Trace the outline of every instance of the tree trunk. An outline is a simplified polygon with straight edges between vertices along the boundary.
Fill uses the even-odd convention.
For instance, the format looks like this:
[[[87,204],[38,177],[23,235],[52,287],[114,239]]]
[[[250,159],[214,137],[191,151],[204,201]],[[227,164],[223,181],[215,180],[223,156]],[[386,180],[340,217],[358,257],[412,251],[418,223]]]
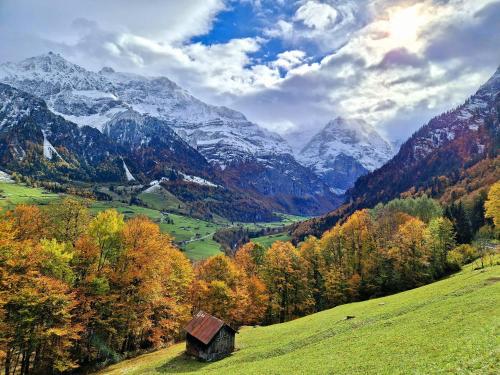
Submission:
[[[10,371],[12,358],[12,353],[11,349],[8,349],[6,354],[5,363],[5,375],[10,375]]]

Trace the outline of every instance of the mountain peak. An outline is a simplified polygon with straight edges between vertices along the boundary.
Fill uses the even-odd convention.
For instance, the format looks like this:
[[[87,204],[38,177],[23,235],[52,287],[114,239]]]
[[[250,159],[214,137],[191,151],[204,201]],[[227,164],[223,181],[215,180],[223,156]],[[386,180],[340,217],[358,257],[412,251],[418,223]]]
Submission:
[[[327,123],[323,129],[323,131],[338,131],[336,130],[349,131],[355,133],[369,133],[375,131],[375,129],[365,121],[362,119],[357,118],[353,118],[337,117]]]
[[[10,84],[20,89],[45,99],[49,96],[58,94],[64,91],[73,90],[80,90],[109,91],[109,84],[101,77],[96,73],[89,71],[82,67],[67,60],[60,55],[51,52],[28,58],[17,63],[8,63],[0,64],[0,81]]]
[[[329,186],[337,191],[345,190],[352,186],[355,180],[360,176],[379,167],[393,155],[393,149],[390,143],[377,132],[375,128],[362,119],[337,117],[326,124],[321,131],[316,134],[302,150],[298,157],[303,164],[311,168],[324,179]]]
[[[384,148],[389,145],[389,142],[380,135],[374,127],[362,119],[356,118],[351,118],[337,117],[326,124],[321,131],[314,136],[301,152],[302,155],[311,143],[315,143],[334,140],[334,139],[342,142],[346,144],[375,144]]]
[[[49,51],[49,52],[37,56],[31,57],[21,61],[17,65],[22,68],[26,71],[35,70],[40,70],[44,72],[59,71],[63,70],[66,71],[70,70],[85,71],[85,69],[67,60],[59,54]]]
[[[481,86],[477,93],[477,94],[482,95],[480,94],[492,95],[496,95],[500,90],[500,65],[493,74],[488,80],[488,81]]]

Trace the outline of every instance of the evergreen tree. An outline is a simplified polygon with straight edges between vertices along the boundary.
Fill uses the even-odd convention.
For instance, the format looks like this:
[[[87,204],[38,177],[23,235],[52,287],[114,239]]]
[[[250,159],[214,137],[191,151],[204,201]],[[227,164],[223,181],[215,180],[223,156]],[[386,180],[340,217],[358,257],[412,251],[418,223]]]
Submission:
[[[460,202],[457,204],[453,203],[445,209],[445,213],[444,214],[453,224],[456,235],[456,239],[458,244],[463,244],[470,243],[472,239],[472,235],[469,221],[462,202]]]
[[[485,203],[487,196],[485,191],[482,191],[478,196],[474,198],[470,211],[469,218],[470,216],[471,231],[473,235],[478,232],[481,227],[485,225]]]

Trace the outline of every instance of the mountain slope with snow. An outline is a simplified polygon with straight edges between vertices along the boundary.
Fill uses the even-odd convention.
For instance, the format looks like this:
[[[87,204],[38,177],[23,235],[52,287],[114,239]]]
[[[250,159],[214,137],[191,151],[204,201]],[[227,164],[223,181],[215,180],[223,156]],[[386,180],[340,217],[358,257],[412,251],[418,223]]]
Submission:
[[[293,231],[293,238],[298,241],[310,235],[318,236],[358,209],[373,207],[379,203],[406,196],[417,196],[425,194],[434,198],[442,198],[444,194],[451,200],[485,188],[481,184],[488,180],[491,184],[500,179],[500,170],[498,161],[500,148],[500,66],[489,80],[461,105],[433,118],[402,144],[397,154],[381,167],[357,180],[354,186],[347,192],[344,204],[339,208],[321,217],[298,224]],[[481,176],[473,177],[478,172]]]
[[[247,120],[243,114],[225,107],[212,106],[199,100],[165,77],[148,77],[132,74],[115,72],[110,68],[104,68],[98,73],[87,70],[66,60],[58,54],[50,53],[30,58],[17,63],[0,64],[0,80],[44,99],[52,111],[77,124],[92,126],[102,131],[107,123],[118,113],[132,109],[137,112],[164,120],[183,138],[200,151],[210,162],[222,165],[251,156],[286,153],[291,153],[291,149],[281,137],[265,130]]]
[[[134,138],[134,142],[142,145],[151,144],[152,131],[142,126],[140,118],[155,119],[161,121],[166,133],[169,127],[208,161],[214,169],[211,173],[217,175],[216,180],[224,180],[229,187],[243,191],[248,188],[255,197],[265,197],[273,209],[298,214],[314,215],[333,209],[338,199],[321,179],[296,161],[288,144],[278,135],[268,131],[247,120],[243,114],[225,107],[214,106],[204,103],[165,77],[146,77],[133,74],[115,72],[110,68],[104,68],[99,72],[92,72],[69,62],[59,55],[50,53],[15,63],[0,64],[0,81],[4,82],[42,98],[53,112],[80,126],[91,126],[119,141],[121,145],[130,144],[130,129],[142,129],[142,139]],[[147,148],[149,160],[168,149],[168,145],[153,142],[155,146]],[[127,126],[114,126],[124,115],[131,112],[143,115],[127,121]],[[174,152],[177,163],[181,163],[184,155]],[[208,177],[194,170],[187,173]],[[272,187],[266,186],[273,175]],[[303,195],[307,197],[307,204],[302,201]],[[120,142],[128,137],[127,142]]]
[[[328,122],[325,127],[313,137],[298,155],[298,160],[304,165],[310,167],[313,171],[324,179],[331,188],[341,193],[352,186],[358,177],[376,169],[389,160],[393,153],[392,146],[372,127],[362,120],[339,118]]]
[[[118,156],[121,150],[103,134],[95,129],[88,127],[80,127],[51,112],[44,101],[32,95],[5,84],[0,83],[0,165],[10,171],[16,171],[28,176],[36,178],[65,181],[69,180],[90,181],[118,181],[125,178],[125,172],[118,163]]]
[[[401,146],[399,153],[381,168],[370,174],[359,179],[349,194],[352,199],[368,205],[395,197],[404,192],[411,190],[427,189],[432,191],[442,189],[444,183],[450,184],[458,178],[461,170],[485,158],[494,158],[498,153],[500,146],[500,67],[491,78],[473,95],[457,108],[442,114],[432,119]]]

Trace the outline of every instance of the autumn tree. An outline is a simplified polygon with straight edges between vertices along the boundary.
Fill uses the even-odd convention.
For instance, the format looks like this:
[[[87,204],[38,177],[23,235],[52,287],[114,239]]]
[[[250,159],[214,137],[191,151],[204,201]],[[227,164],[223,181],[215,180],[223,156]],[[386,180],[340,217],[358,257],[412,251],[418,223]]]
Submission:
[[[112,282],[120,295],[118,304],[122,307],[121,313],[125,321],[125,331],[123,335],[124,340],[121,351],[125,351],[138,346],[143,336],[147,336],[147,341],[156,347],[168,342],[179,335],[182,326],[190,317],[190,306],[188,302],[188,289],[192,279],[192,270],[190,264],[183,254],[175,249],[169,236],[161,233],[159,227],[146,217],[136,217],[126,223],[123,230],[123,251],[118,258],[116,270],[113,275]]]
[[[229,322],[236,326],[247,324],[253,324],[261,322],[266,308],[267,298],[265,286],[256,274],[247,274],[244,268],[230,258],[224,255],[217,255],[202,262],[195,268],[196,280],[193,284],[192,291],[193,305],[196,310],[204,310]],[[243,252],[238,260],[242,261]]]
[[[306,266],[297,249],[289,242],[276,241],[267,252],[264,263],[263,277],[269,292],[269,298],[268,320],[271,322],[283,322],[301,315],[303,311],[308,311],[314,303],[311,292],[308,288]]]
[[[2,236],[0,243],[0,282],[1,286],[0,299],[0,312],[2,331],[0,335],[0,349],[4,358],[4,371],[8,375],[18,370],[20,374],[61,372],[73,368],[75,364],[71,357],[71,348],[79,337],[80,327],[74,324],[75,297],[63,273],[52,267],[57,264],[68,270],[69,258],[61,257],[50,245],[43,247],[33,242],[33,237],[22,240],[16,240],[17,228],[22,227],[19,223],[19,216],[15,216],[9,220],[0,222],[0,232]]]
[[[492,185],[489,191],[487,201],[485,202],[486,216],[487,217],[492,219],[495,227],[500,228],[500,182],[496,182],[496,183]]]
[[[248,243],[239,248],[235,255],[234,259],[237,265],[249,276],[258,275],[261,271],[264,261],[266,249],[262,246],[253,242],[248,242]]]
[[[389,254],[394,263],[396,279],[400,289],[405,289],[415,287],[429,281],[431,276],[429,268],[431,255],[426,243],[427,231],[425,223],[418,219],[412,218],[400,226],[394,238]]]
[[[43,213],[41,211],[37,206],[31,205],[17,205],[14,210],[7,213],[8,217],[12,218],[15,231],[16,240],[30,240],[37,242],[46,235],[46,227]]]
[[[325,275],[327,272],[325,260],[320,248],[318,239],[314,237],[309,237],[303,242],[299,248],[300,255],[303,260],[306,273],[307,287],[311,294],[314,301],[311,312],[315,312],[323,310],[326,306],[325,291]]]

